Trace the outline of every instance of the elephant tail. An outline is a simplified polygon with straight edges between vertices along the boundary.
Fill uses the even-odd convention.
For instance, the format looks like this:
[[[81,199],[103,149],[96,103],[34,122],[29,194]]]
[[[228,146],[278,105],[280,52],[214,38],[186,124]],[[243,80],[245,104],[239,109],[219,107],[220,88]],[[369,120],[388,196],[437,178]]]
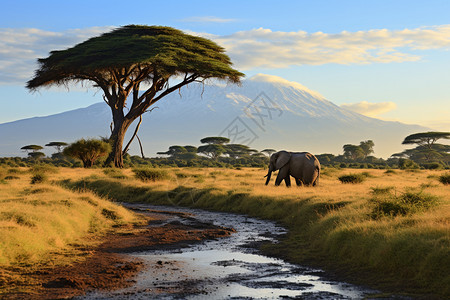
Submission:
[[[320,167],[316,166],[315,171],[316,173],[317,171],[317,176],[312,185],[314,186],[318,185],[319,181],[320,173]]]

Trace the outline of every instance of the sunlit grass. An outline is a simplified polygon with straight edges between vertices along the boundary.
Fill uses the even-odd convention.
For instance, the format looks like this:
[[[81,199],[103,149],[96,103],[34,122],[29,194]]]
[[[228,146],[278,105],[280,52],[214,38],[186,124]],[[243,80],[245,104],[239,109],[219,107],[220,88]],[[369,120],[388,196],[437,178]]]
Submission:
[[[281,243],[265,248],[268,253],[278,255],[296,263],[315,262],[325,268],[343,270],[358,277],[364,283],[373,283],[400,291],[431,293],[448,296],[450,292],[450,186],[440,182],[439,178],[448,172],[436,170],[419,170],[412,172],[405,170],[390,171],[370,169],[366,170],[323,168],[318,187],[274,186],[275,173],[269,186],[264,186],[266,170],[259,168],[226,169],[218,168],[162,168],[168,176],[151,181],[142,181],[135,177],[131,169],[117,170],[60,168],[47,173],[47,182],[31,185],[30,179],[33,174],[25,169],[11,172],[0,168],[0,216],[5,216],[0,223],[0,234],[5,233],[5,240],[9,240],[8,253],[23,253],[17,256],[0,254],[5,264],[23,261],[36,261],[50,259],[42,249],[63,249],[93,231],[101,233],[105,226],[116,221],[106,218],[108,213],[101,214],[104,209],[120,212],[124,222],[132,217],[88,190],[94,190],[98,195],[122,202],[147,202],[156,204],[188,206],[241,213],[278,221],[289,229],[289,234]],[[401,215],[380,215],[374,219],[373,214],[377,198],[403,199],[404,194],[406,198],[422,195],[422,200],[433,199],[433,205],[425,205]],[[365,180],[357,184],[342,184],[338,178],[351,173],[364,175]],[[23,236],[23,250],[13,249],[16,236]],[[33,241],[33,235],[49,236],[44,239]],[[7,175],[14,175],[21,179],[3,180]],[[71,192],[54,183],[76,190]],[[47,220],[40,219],[39,214],[48,216]],[[65,216],[76,211],[73,216]],[[19,230],[20,234],[12,235]]]
[[[230,169],[208,168],[165,168],[169,178],[153,181],[143,182],[134,178],[130,170],[123,170],[126,179],[107,179],[100,176],[96,170],[83,174],[76,174],[80,180],[72,180],[79,187],[84,185],[119,201],[133,201],[186,206],[243,213],[255,216],[279,221],[289,229],[288,237],[279,244],[266,249],[270,253],[282,256],[294,262],[304,262],[319,261],[322,266],[360,275],[361,280],[390,287],[394,286],[396,290],[449,295],[450,276],[434,276],[433,273],[450,273],[450,187],[439,182],[439,178],[446,171],[428,170],[418,170],[414,172],[399,170],[388,172],[384,170],[324,169],[318,187],[274,186],[275,173],[269,186],[264,186],[266,170],[256,168]],[[423,203],[418,207],[413,207],[404,214],[372,216],[376,206],[374,198],[388,196],[402,202],[418,196]],[[365,180],[357,184],[342,184],[338,178],[351,173],[364,175]],[[427,200],[433,201],[429,206]],[[65,176],[63,172],[58,176]]]
[[[100,240],[93,238],[103,234],[115,224],[132,222],[136,220],[135,215],[127,210],[88,191],[77,192],[68,190],[51,183],[52,180],[64,174],[70,173],[72,178],[77,178],[77,174],[83,173],[83,170],[63,170],[59,172],[52,171],[45,175],[50,178],[43,182],[37,182],[31,183],[31,179],[35,174],[35,170],[20,169],[12,172],[16,175],[16,179],[4,181],[0,186],[0,267],[17,266],[29,266],[35,264],[64,264],[70,262],[70,258],[66,260],[60,257],[56,260],[57,253],[74,250],[73,245],[97,243]],[[113,219],[102,213],[104,209],[114,212],[117,218]],[[11,174],[9,170],[3,169],[0,174]],[[43,170],[37,172],[49,172]]]

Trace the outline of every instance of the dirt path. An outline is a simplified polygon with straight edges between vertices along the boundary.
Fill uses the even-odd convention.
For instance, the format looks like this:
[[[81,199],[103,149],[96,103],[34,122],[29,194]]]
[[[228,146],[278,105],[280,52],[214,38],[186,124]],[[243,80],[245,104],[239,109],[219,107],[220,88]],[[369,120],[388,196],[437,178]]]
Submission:
[[[234,229],[217,226],[210,223],[203,223],[184,213],[153,210],[142,212],[149,221],[148,226],[121,228],[120,233],[111,233],[105,237],[105,242],[95,249],[83,249],[88,257],[83,261],[69,266],[43,269],[30,273],[21,275],[26,277],[28,282],[35,286],[32,293],[12,293],[1,296],[5,299],[63,299],[81,295],[90,290],[113,290],[123,288],[134,284],[133,278],[144,266],[143,262],[126,254],[128,252],[151,250],[164,250],[184,248],[207,239],[213,239],[230,235]],[[177,221],[180,217],[191,221],[187,224]]]

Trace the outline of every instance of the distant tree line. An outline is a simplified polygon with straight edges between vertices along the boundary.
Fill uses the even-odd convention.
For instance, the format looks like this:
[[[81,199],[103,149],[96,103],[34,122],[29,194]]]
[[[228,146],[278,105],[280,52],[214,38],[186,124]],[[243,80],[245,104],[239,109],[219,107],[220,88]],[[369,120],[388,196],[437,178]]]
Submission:
[[[393,154],[389,159],[384,159],[373,156],[375,144],[372,140],[361,141],[358,145],[348,144],[343,145],[343,154],[339,155],[329,154],[321,154],[315,155],[324,167],[351,168],[390,168],[413,169],[423,168],[428,169],[450,169],[450,145],[438,143],[438,141],[450,139],[450,132],[424,132],[408,135],[401,144],[416,146],[402,152]],[[148,158],[141,156],[125,154],[123,158],[124,166],[128,167],[143,166],[204,167],[223,167],[227,168],[244,167],[265,167],[268,163],[268,158],[277,150],[271,149],[257,150],[241,144],[230,144],[230,140],[225,137],[206,137],[200,140],[201,145],[197,146],[187,145],[183,146],[177,145],[170,146],[167,151],[157,152],[158,157]],[[109,138],[102,138],[97,140],[93,139],[86,140],[82,139],[70,144],[63,142],[50,142],[44,146],[55,148],[56,152],[49,158],[41,151],[43,147],[39,145],[28,145],[20,148],[28,153],[28,158],[14,157],[0,158],[0,165],[6,165],[14,167],[23,166],[30,166],[36,164],[49,164],[66,167],[89,167],[96,166],[100,167],[105,165],[105,159],[111,150]]]

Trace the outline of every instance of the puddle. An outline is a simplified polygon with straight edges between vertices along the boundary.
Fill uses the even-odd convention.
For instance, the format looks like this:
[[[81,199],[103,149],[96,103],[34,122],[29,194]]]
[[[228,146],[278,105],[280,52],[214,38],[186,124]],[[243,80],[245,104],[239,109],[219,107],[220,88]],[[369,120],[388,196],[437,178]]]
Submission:
[[[91,292],[84,296],[75,299],[360,299],[373,292],[353,285],[326,279],[326,274],[320,270],[312,269],[289,263],[279,259],[260,255],[253,245],[263,241],[277,242],[277,237],[286,233],[285,229],[272,222],[234,214],[211,212],[193,209],[142,205],[133,205],[131,208],[163,210],[171,212],[182,212],[190,214],[173,214],[167,222],[203,222],[236,229],[236,233],[229,237],[208,241],[188,248],[171,251],[148,251],[131,254],[145,261],[147,268],[136,277],[134,286],[121,290],[104,292]]]

